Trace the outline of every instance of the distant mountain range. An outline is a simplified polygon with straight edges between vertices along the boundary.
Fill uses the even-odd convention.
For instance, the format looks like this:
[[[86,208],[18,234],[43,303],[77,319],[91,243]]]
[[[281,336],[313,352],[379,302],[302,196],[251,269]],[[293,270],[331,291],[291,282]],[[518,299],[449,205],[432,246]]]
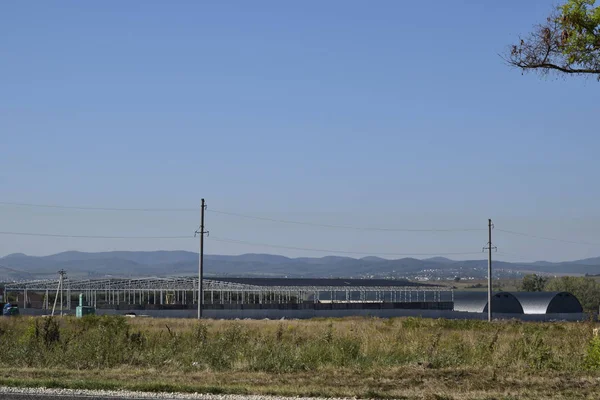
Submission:
[[[251,276],[274,277],[342,277],[346,278],[375,277],[406,277],[415,276],[428,271],[441,275],[459,276],[479,271],[484,274],[488,260],[476,260],[456,261],[441,257],[425,259],[406,258],[391,260],[375,257],[368,257],[357,259],[348,257],[330,256],[318,258],[290,258],[278,255],[262,254],[246,254],[237,256],[215,255],[205,255],[205,270],[207,276],[232,276],[247,277]],[[148,276],[195,275],[198,270],[198,253],[183,251],[154,251],[150,252],[124,251],[90,253],[70,251],[52,255],[39,257],[22,254],[13,254],[0,258],[0,280],[44,279],[54,277],[59,269],[65,269],[71,278],[90,278],[110,276],[121,277]],[[542,261],[531,263],[513,263],[494,261],[495,271],[534,272],[553,274],[600,274],[600,257],[566,262],[555,263]]]

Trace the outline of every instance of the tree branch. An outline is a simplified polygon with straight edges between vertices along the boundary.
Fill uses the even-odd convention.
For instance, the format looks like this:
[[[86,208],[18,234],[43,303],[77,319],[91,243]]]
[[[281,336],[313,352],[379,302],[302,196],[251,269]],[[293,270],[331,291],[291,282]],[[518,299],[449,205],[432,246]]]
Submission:
[[[537,71],[542,74],[547,74],[554,71],[566,74],[589,74],[596,75],[600,81],[600,38],[596,39],[600,32],[596,33],[596,25],[593,27],[580,24],[576,19],[568,18],[557,9],[547,18],[546,22],[535,26],[533,30],[527,37],[519,38],[519,43],[510,47],[508,52],[503,57],[507,64],[525,71]],[[592,33],[594,39],[590,40],[587,34]],[[586,34],[582,35],[582,29]]]
[[[554,64],[545,62],[545,63],[522,65],[516,63],[508,62],[513,65],[522,69],[552,69],[557,70],[564,73],[573,74],[600,74],[600,69],[571,68],[562,67]]]

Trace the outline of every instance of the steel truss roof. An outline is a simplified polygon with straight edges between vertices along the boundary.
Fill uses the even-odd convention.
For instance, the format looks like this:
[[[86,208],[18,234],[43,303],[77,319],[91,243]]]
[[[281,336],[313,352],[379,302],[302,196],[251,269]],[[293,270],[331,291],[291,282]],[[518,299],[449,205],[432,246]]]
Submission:
[[[450,288],[430,286],[344,286],[268,286],[229,282],[210,279],[204,279],[204,290],[223,290],[245,292],[367,292],[452,292]],[[166,290],[193,291],[198,289],[198,279],[189,277],[169,277],[165,278],[155,277],[123,279],[122,278],[75,280],[65,279],[63,288],[75,291],[82,291],[95,290],[99,291],[110,290]],[[7,284],[6,291],[37,291],[56,290],[60,282],[56,280],[39,280]]]
[[[182,277],[162,278],[153,277],[149,278],[119,279],[101,279],[75,280],[65,279],[64,284],[65,289],[69,289],[74,291],[81,290],[158,290],[197,290],[198,286],[198,279]],[[5,285],[7,291],[21,291],[25,290],[36,291],[55,290],[58,286],[60,280],[37,280],[10,284]],[[237,284],[204,279],[204,288],[209,290],[212,289],[242,289],[250,285]]]

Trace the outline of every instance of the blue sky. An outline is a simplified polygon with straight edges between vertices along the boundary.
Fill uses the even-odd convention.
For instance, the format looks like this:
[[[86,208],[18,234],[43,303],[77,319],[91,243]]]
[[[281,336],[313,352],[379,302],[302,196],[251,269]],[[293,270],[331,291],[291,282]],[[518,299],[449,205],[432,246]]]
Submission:
[[[202,196],[208,201],[207,223],[211,236],[276,245],[361,252],[367,254],[478,252],[486,242],[485,232],[422,233],[372,232],[280,224],[209,213],[213,209],[265,217],[331,224],[403,228],[483,228],[491,217],[499,229],[600,244],[596,153],[600,141],[597,128],[600,86],[594,79],[541,78],[508,68],[498,54],[551,11],[552,1],[470,1],[447,2],[381,1],[286,1],[4,2],[0,5],[0,199],[8,202],[115,207],[196,208]],[[78,235],[139,236],[187,235],[198,227],[198,212],[145,213],[44,209],[0,205],[1,231],[36,232]],[[48,254],[65,250],[108,250],[197,249],[196,240],[104,240],[52,238],[0,235],[0,253]],[[496,241],[505,260],[530,259],[564,260],[600,255],[600,246],[561,243],[497,233]],[[270,252],[294,256],[320,256],[324,253],[220,242],[208,239],[208,253]]]

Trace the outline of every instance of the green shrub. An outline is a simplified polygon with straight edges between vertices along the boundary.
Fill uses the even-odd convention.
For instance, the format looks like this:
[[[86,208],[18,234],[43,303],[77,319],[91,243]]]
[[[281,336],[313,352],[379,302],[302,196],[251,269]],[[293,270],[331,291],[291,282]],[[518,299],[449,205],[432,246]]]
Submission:
[[[594,336],[590,341],[588,345],[585,361],[586,366],[590,369],[596,369],[594,370],[600,369],[600,336]]]

